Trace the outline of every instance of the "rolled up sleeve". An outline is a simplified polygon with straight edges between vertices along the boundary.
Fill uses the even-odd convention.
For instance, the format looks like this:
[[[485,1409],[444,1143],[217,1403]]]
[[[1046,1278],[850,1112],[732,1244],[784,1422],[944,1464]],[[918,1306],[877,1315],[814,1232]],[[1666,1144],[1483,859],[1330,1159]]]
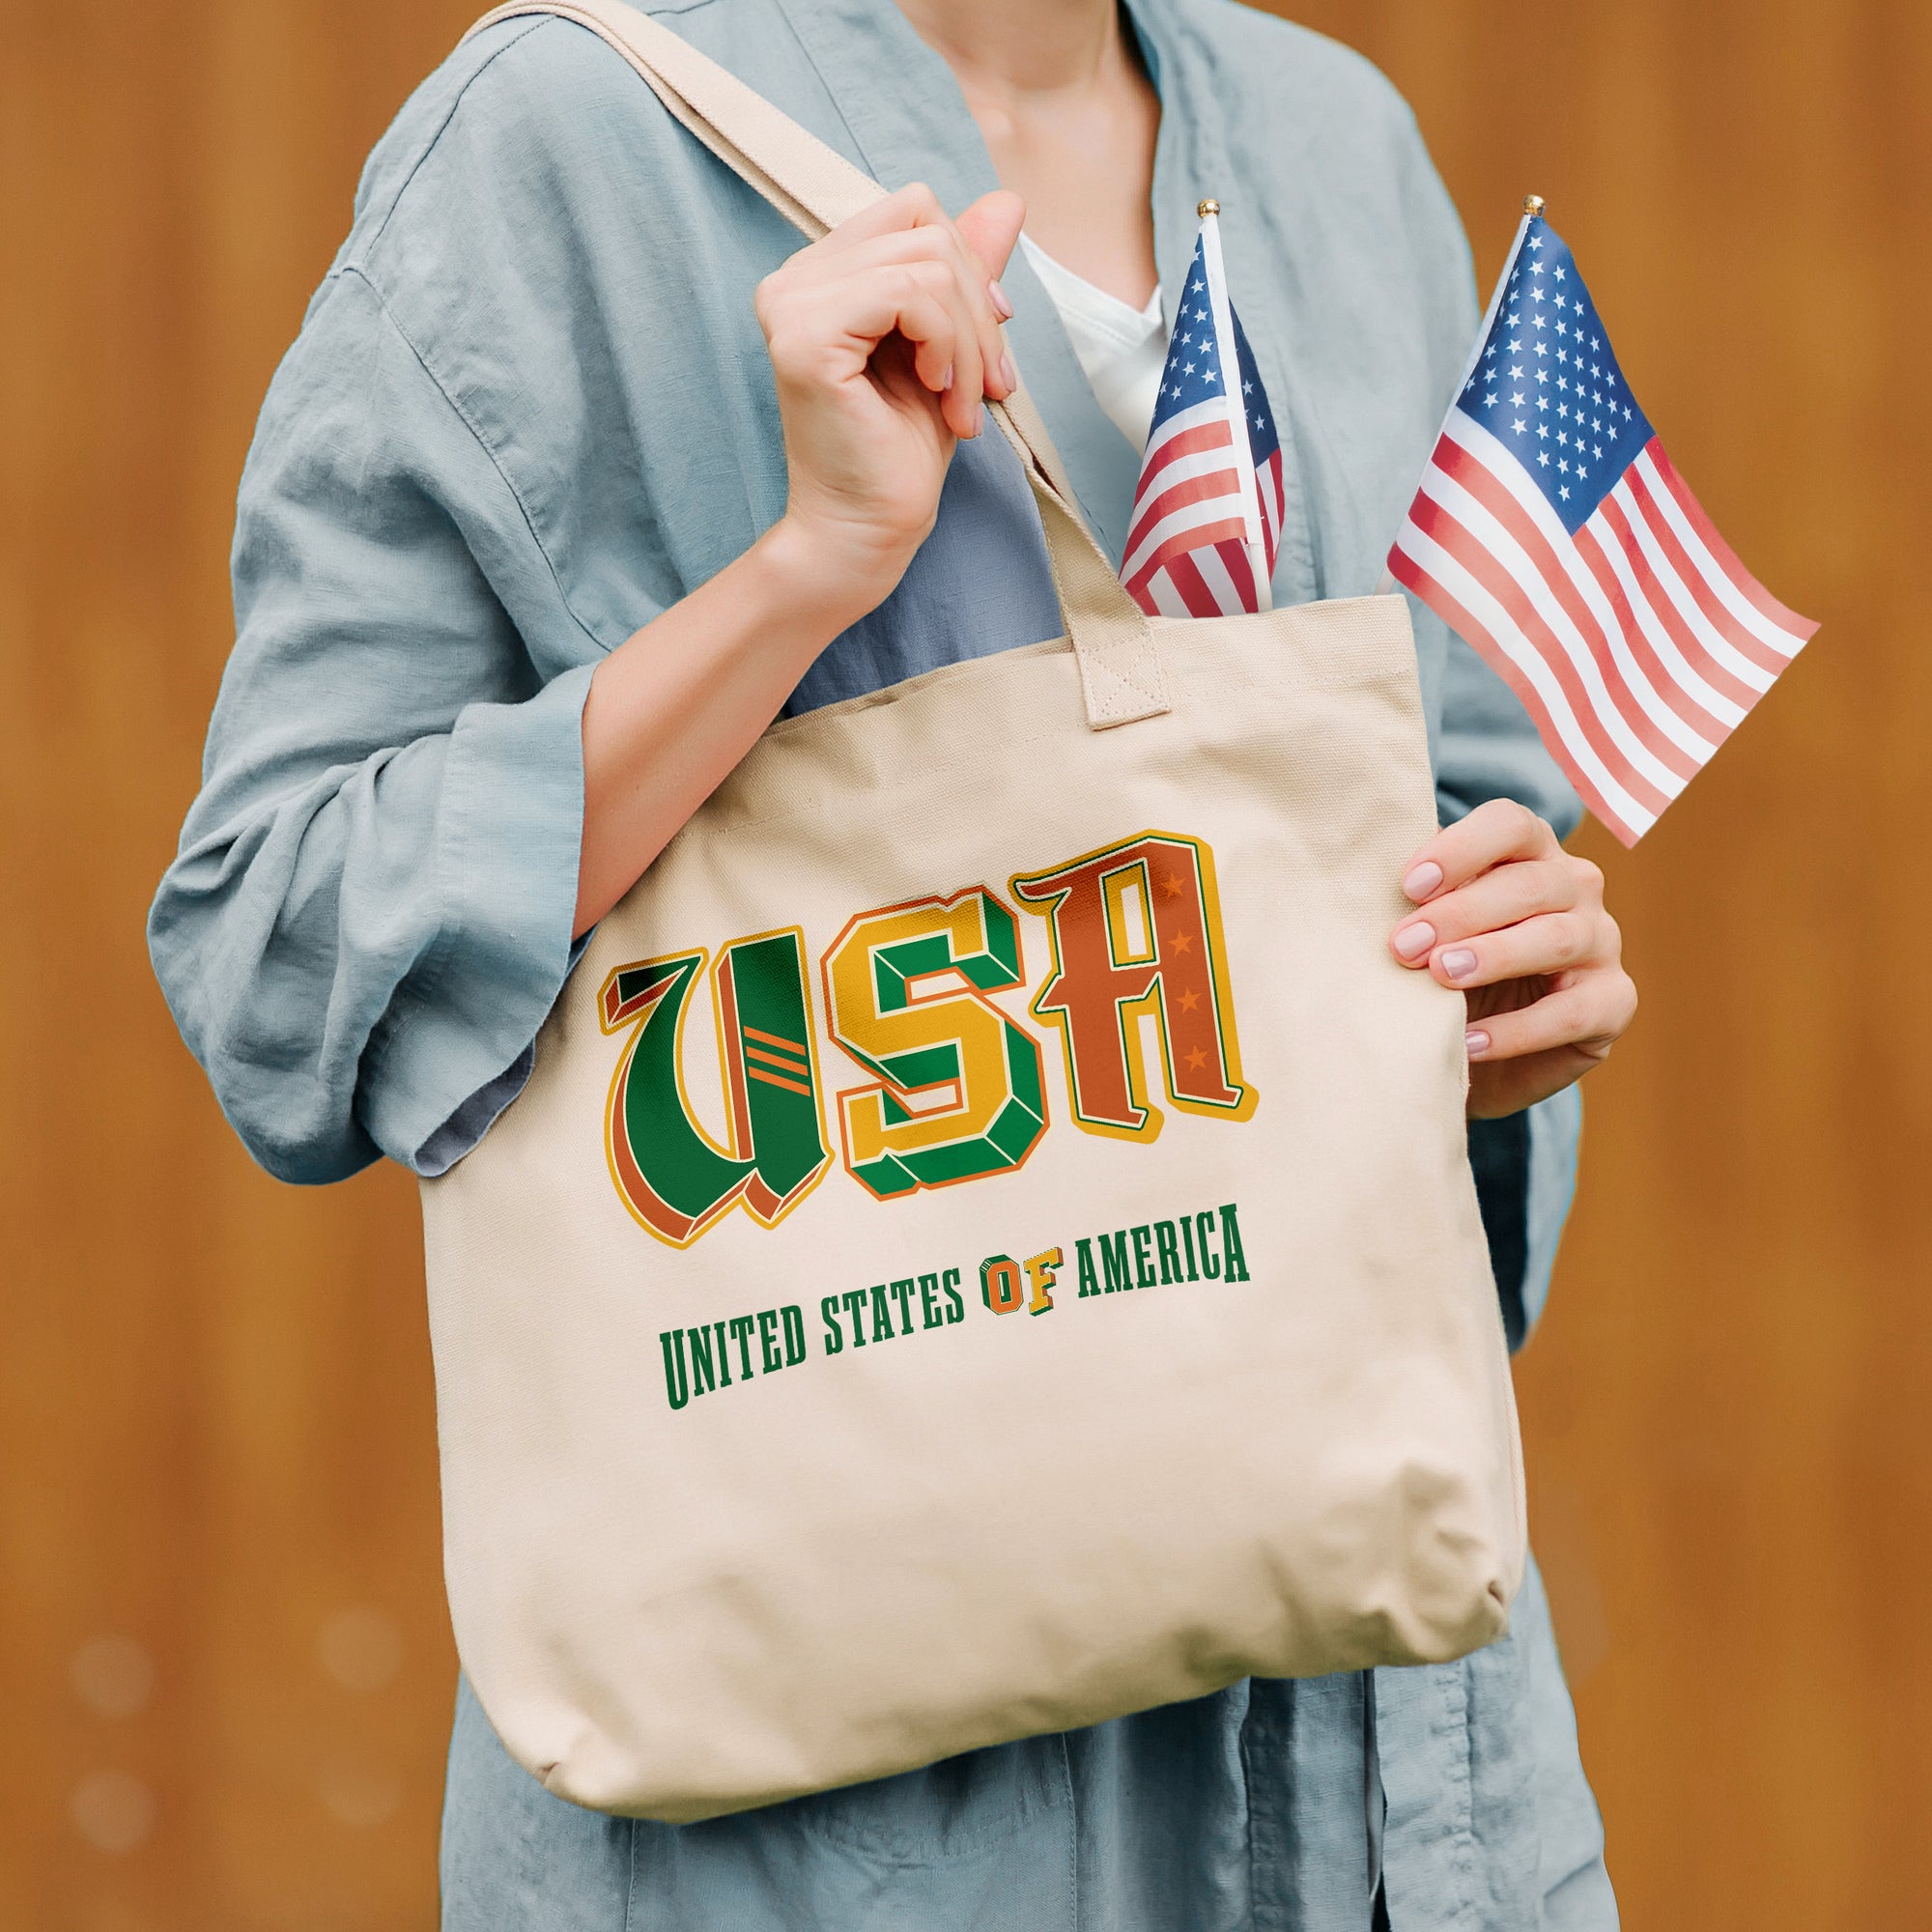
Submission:
[[[179,1025],[238,1133],[266,1169],[292,1182],[337,1180],[384,1153],[422,1173],[449,1164],[516,1093],[534,1038],[569,970],[582,810],[581,714],[598,646],[552,598],[555,634],[536,655],[509,611],[510,583],[541,581],[547,566],[506,479],[359,274],[341,270],[326,285],[270,391],[241,488],[234,564],[238,634],[209,735],[201,789],[150,915],[151,956]]]

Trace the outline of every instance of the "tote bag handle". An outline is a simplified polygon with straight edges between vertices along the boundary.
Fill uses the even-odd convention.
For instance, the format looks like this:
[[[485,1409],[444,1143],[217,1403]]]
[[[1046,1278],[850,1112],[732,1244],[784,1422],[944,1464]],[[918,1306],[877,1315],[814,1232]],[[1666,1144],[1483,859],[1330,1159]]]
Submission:
[[[884,196],[887,190],[675,33],[621,0],[512,0],[481,17],[469,36],[511,17],[548,13],[594,31],[622,55],[683,126],[810,239],[815,239]],[[1089,726],[1102,729],[1164,713],[1170,706],[1152,629],[1080,520],[1071,488],[1039,413],[1023,387],[1003,404],[988,402],[988,412],[1019,456],[1038,503],[1052,572],[1079,668]]]

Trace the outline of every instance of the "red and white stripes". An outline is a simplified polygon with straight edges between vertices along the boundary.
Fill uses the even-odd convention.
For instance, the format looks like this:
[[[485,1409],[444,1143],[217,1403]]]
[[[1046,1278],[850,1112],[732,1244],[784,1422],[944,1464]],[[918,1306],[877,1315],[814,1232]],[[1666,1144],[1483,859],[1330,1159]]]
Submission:
[[[1251,612],[1262,608],[1244,507],[1245,478],[1235,445],[1236,426],[1226,400],[1218,397],[1178,413],[1159,426],[1146,453],[1121,576],[1130,595],[1149,612],[1183,618]],[[1272,574],[1285,508],[1282,457],[1279,448],[1255,475],[1264,541],[1263,582]]]
[[[1588,806],[1627,846],[1634,844],[1731,732],[1818,627],[1774,600],[1730,552],[1654,438],[1574,536],[1514,455],[1468,413],[1453,410],[1388,561],[1391,574],[1430,605],[1511,684]]]

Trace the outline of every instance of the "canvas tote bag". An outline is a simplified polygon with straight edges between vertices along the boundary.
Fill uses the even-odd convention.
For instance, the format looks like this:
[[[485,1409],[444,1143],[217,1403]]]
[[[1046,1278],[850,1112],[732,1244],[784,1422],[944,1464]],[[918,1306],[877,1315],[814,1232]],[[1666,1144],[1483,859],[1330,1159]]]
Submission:
[[[1391,960],[1402,865],[1436,824],[1406,606],[1388,596],[1183,623],[1144,617],[1085,531],[1039,419],[1023,398],[994,412],[1036,489],[1068,633],[773,725],[598,929],[539,1037],[529,1085],[467,1159],[422,1188],[454,1631],[474,1689],[509,1750],[554,1792],[594,1808],[682,1822],[909,1769],[962,1750],[1204,1694],[1236,1680],[1453,1658],[1499,1635],[1524,1561],[1523,1499],[1509,1365],[1465,1151],[1463,998]],[[544,7],[603,34],[696,135],[813,236],[883,191],[665,28],[611,0]]]

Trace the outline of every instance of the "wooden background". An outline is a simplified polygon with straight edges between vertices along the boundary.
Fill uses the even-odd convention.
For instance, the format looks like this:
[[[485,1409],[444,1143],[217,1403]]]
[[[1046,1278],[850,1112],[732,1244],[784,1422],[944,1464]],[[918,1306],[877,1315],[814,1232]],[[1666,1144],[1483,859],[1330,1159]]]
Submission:
[[[1932,1275],[1925,1224],[1932,1120],[1924,780],[1932,667],[1917,610],[1927,523],[1931,9],[1920,0],[1623,0],[1517,12],[1465,0],[1305,0],[1300,15],[1368,50],[1407,91],[1492,275],[1525,189],[1539,189],[1586,266],[1640,395],[1710,510],[1782,598],[1826,622],[1811,651],[1634,859],[1596,834],[1646,1005],[1615,1065],[1593,1081],[1586,1173],[1549,1321],[1520,1368],[1535,1512],[1629,1924],[1691,1932],[1847,1932],[1932,1923],[1932,1679],[1922,1631],[1932,1566]],[[194,785],[200,738],[229,640],[225,558],[235,481],[265,384],[342,233],[364,151],[469,18],[465,0],[0,0],[0,1926],[24,1932],[397,1932],[433,1926],[439,1776],[454,1666],[440,1591],[431,1390],[412,1188],[392,1171],[323,1194],[277,1187],[248,1167],[174,1035],[146,965],[141,916]]]

